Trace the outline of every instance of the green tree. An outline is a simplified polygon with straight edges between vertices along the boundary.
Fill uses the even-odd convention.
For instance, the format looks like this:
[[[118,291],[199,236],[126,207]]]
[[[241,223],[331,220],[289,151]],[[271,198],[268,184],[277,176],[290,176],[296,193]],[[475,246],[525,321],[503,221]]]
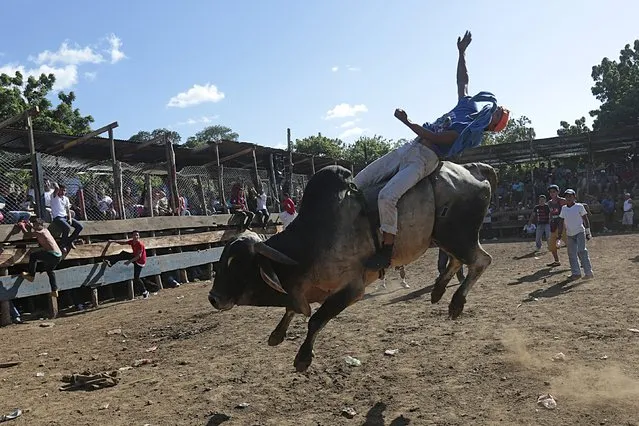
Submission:
[[[346,159],[352,162],[356,170],[360,170],[378,158],[384,155],[394,148],[394,142],[379,135],[375,135],[371,137],[365,136],[361,136],[352,144],[347,147],[345,151],[345,159]]]
[[[603,130],[639,124],[639,40],[634,40],[634,46],[627,44],[620,54],[619,61],[611,60],[605,57],[599,65],[593,66],[591,75],[595,83],[591,90],[594,96],[602,103],[599,109],[590,111],[590,115],[595,118],[593,125],[593,130]]]
[[[560,121],[560,127],[557,131],[557,136],[567,136],[576,135],[589,132],[590,130],[585,123],[586,120],[585,117],[580,117],[582,118],[576,120],[572,125],[565,121]]]
[[[47,97],[51,92],[56,80],[53,74],[42,74],[37,78],[32,76],[27,79],[26,84],[21,73],[17,70],[14,76],[0,74],[0,121],[37,106],[41,112],[33,120],[34,130],[53,132],[74,135],[82,135],[91,131],[90,125],[95,121],[91,115],[83,116],[78,109],[73,107],[73,103],[76,99],[75,92],[59,92],[57,97],[60,102],[55,108]]]
[[[222,125],[213,125],[205,128],[187,139],[185,146],[192,148],[200,147],[215,142],[223,140],[237,141],[239,139],[239,135],[230,128]]]
[[[482,145],[490,145],[527,141],[535,138],[536,135],[530,119],[524,115],[517,118],[510,119],[506,127],[503,131],[497,133],[489,132],[484,133]]]
[[[175,145],[180,143],[181,137],[179,133],[165,128],[161,128],[151,131],[153,132],[144,131],[140,131],[134,135],[129,138],[129,141],[145,142],[159,137],[166,134],[171,143]]]
[[[316,134],[318,135],[306,137],[302,139],[298,139],[294,142],[293,147],[294,151],[317,156],[322,156],[337,159],[343,159],[345,152],[345,145],[343,141],[337,138],[333,139],[324,136],[320,133]]]

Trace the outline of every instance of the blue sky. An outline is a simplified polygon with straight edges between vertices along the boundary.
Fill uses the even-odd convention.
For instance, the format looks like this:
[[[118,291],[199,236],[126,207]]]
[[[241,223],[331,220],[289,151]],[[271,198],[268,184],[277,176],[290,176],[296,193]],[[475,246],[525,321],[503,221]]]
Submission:
[[[285,146],[287,126],[295,139],[318,133],[352,142],[361,134],[378,134],[394,139],[411,136],[410,131],[393,117],[394,108],[403,107],[414,121],[430,121],[455,106],[456,38],[469,28],[474,34],[467,55],[471,93],[488,89],[516,116],[525,115],[531,119],[539,137],[554,136],[560,120],[574,121],[598,106],[598,102],[591,93],[591,68],[605,56],[616,59],[623,46],[638,37],[636,19],[639,14],[639,2],[621,1],[550,1],[524,2],[502,1],[478,2],[458,1],[438,2],[416,1],[393,2],[377,0],[269,1],[129,1],[91,2],[72,0],[57,2],[27,0],[3,6],[3,24],[0,28],[0,73],[20,68],[27,72],[55,71],[61,88],[76,91],[79,110],[96,118],[95,128],[117,120],[116,137],[125,139],[140,130],[169,127],[181,133],[183,140],[209,124],[224,124],[239,133],[241,140],[269,146]]]

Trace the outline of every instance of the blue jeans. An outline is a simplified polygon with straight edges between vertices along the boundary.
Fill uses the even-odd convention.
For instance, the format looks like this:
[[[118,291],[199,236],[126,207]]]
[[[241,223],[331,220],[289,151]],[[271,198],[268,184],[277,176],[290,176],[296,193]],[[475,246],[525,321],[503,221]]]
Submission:
[[[587,248],[586,247],[586,242],[585,233],[582,232],[576,235],[572,236],[565,235],[565,237],[572,275],[575,276],[581,276],[580,263],[586,275],[592,275],[592,268]]]
[[[545,235],[547,241],[549,240],[550,236],[550,224],[538,224],[536,228],[536,246],[537,250],[540,250],[542,246],[542,237]]]
[[[52,222],[59,226],[62,231],[61,241],[62,247],[69,247],[71,243],[75,242],[79,235],[83,229],[83,225],[79,222],[77,220],[73,219],[69,222],[68,218],[59,216],[59,217],[54,218]],[[74,232],[69,236],[70,229],[74,229]]]

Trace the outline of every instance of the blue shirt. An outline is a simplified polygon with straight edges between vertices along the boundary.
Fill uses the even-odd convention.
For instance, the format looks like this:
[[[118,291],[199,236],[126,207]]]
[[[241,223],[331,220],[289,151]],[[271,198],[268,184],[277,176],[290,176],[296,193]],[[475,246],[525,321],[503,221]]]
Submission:
[[[423,127],[435,133],[439,133],[452,130],[461,135],[462,133],[474,120],[478,111],[477,103],[469,95],[459,98],[457,105],[449,112],[440,117],[433,123],[424,123]],[[433,145],[435,152],[441,157],[447,157],[453,145]]]

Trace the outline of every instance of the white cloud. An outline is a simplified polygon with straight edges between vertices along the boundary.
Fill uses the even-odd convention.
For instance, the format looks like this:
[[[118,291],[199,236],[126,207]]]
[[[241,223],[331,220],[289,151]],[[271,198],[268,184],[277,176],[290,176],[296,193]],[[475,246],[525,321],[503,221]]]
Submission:
[[[40,67],[33,69],[26,69],[23,65],[13,64],[8,64],[0,67],[0,74],[6,73],[13,76],[16,71],[20,71],[25,79],[31,76],[38,78],[42,73],[47,74],[55,74],[56,80],[52,90],[64,90],[69,88],[78,82],[78,73],[76,65],[68,65],[64,67],[58,68],[47,65],[41,65]]]
[[[367,131],[367,129],[363,129],[359,127],[354,127],[346,130],[339,135],[338,138],[343,140],[355,137],[361,135]]]
[[[217,115],[213,115],[211,116],[205,116],[194,118],[190,118],[185,121],[176,123],[174,126],[179,127],[179,126],[183,126],[201,124],[208,124],[212,123],[220,117]]]
[[[356,123],[360,121],[359,119],[355,119],[357,120],[353,120],[345,122],[338,127],[342,128],[347,128],[355,126]]]
[[[356,66],[347,65],[343,68],[346,70],[352,72],[356,72],[361,71],[361,68],[360,68]],[[338,72],[340,69],[340,67],[338,66],[333,66],[331,69],[332,72]]]
[[[203,86],[196,84],[185,92],[180,93],[170,99],[167,105],[169,107],[174,107],[183,108],[209,102],[218,102],[225,98],[225,94],[219,91],[216,86],[208,83]]]
[[[360,70],[360,68],[358,67],[347,65],[347,70],[353,72],[361,71]]]
[[[331,69],[332,72],[337,72],[339,69],[339,67],[337,66],[333,66]]]
[[[5,55],[5,53],[4,52],[0,52],[0,57],[6,56]]]
[[[111,64],[115,64],[121,60],[126,58],[126,55],[120,50],[122,46],[122,42],[120,38],[118,38],[115,34],[111,34],[106,38],[110,46]]]
[[[94,52],[92,48],[88,46],[81,48],[77,45],[74,47],[69,47],[68,42],[64,41],[57,51],[53,52],[46,50],[38,54],[35,58],[32,57],[28,58],[37,64],[42,64],[53,65],[58,63],[72,65],[78,65],[84,63],[92,63],[97,64],[103,62],[104,58],[98,53]]]
[[[85,79],[89,81],[93,81],[95,80],[97,76],[97,72],[85,72],[84,75]]]
[[[367,112],[368,110],[364,104],[352,105],[346,103],[342,103],[337,105],[326,113],[325,120],[337,118],[353,117],[357,114],[361,112]]]

